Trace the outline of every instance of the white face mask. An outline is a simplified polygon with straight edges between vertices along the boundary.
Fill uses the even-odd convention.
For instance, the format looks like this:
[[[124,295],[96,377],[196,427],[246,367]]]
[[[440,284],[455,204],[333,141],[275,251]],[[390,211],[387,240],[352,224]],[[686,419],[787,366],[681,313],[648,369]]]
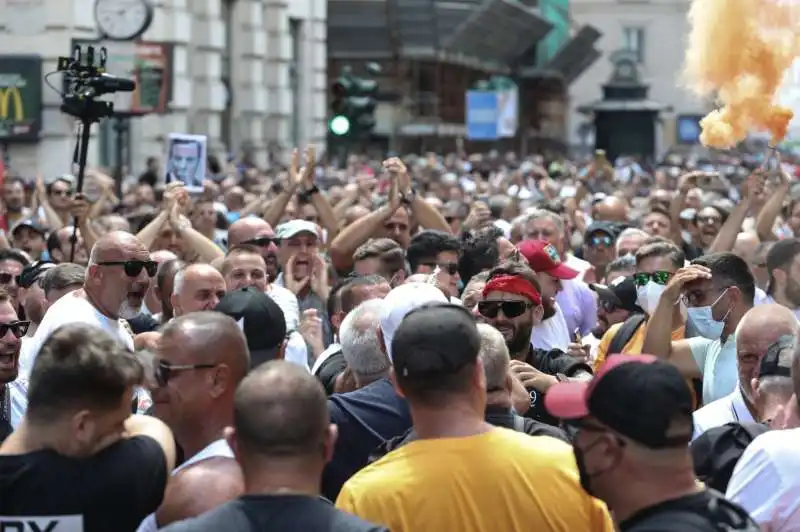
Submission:
[[[651,280],[644,286],[637,286],[637,303],[648,315],[652,315],[665,288],[666,287]]]
[[[725,321],[730,313],[729,308],[722,320],[718,321],[713,318],[713,308],[720,300],[729,289],[725,289],[721,295],[710,305],[702,307],[692,307],[688,308],[688,318],[701,336],[711,340],[716,340],[721,338],[725,325]]]

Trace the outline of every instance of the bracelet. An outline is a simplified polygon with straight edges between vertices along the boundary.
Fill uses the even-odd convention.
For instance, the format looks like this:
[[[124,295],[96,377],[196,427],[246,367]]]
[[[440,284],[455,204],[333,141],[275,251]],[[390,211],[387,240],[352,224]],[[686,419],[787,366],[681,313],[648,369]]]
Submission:
[[[411,206],[416,197],[416,192],[412,187],[409,192],[400,194],[401,203],[407,206]]]

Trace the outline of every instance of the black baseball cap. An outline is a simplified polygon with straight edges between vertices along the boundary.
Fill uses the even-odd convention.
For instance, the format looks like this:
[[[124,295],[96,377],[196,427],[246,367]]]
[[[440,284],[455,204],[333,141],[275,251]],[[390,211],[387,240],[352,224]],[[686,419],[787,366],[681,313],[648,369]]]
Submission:
[[[602,233],[608,235],[612,240],[616,240],[619,233],[617,226],[610,222],[598,221],[592,223],[586,230],[584,240],[588,240],[593,234]]]
[[[770,345],[760,363],[758,377],[760,378],[768,376],[791,377],[791,372],[792,362],[796,345],[796,338],[792,335],[783,335],[775,342]]]
[[[589,284],[590,288],[597,293],[600,300],[612,303],[619,308],[633,312],[644,313],[637,303],[637,290],[632,276],[615,278],[610,285],[594,284]]]
[[[550,414],[565,421],[575,421],[591,416],[618,433],[644,446],[654,449],[687,445],[691,440],[693,432],[693,398],[689,387],[676,367],[651,355],[611,355],[599,369],[592,381],[572,381],[554,384],[545,396],[545,407]],[[679,430],[671,430],[675,425],[683,427]]]
[[[427,377],[452,374],[468,364],[477,362],[480,346],[480,338],[474,316],[461,305],[445,303],[433,303],[414,309],[405,316],[393,336],[391,344],[392,359],[395,372],[401,378]]]
[[[264,293],[251,287],[228,292],[219,302],[215,310],[231,317],[238,322],[246,337],[250,355],[251,369],[265,362],[278,358],[279,354],[287,335],[287,331],[284,314],[281,309],[274,300]]]
[[[54,263],[45,261],[37,261],[24,267],[21,273],[16,278],[17,285],[23,288],[29,288],[49,269],[56,266]]]

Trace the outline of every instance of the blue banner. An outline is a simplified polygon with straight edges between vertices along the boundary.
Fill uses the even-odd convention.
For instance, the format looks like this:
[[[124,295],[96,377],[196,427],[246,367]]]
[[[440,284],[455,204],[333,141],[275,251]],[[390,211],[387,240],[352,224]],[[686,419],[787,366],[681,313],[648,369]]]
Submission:
[[[497,92],[491,91],[468,91],[466,95],[466,122],[467,136],[469,140],[496,140],[498,136],[499,101]]]

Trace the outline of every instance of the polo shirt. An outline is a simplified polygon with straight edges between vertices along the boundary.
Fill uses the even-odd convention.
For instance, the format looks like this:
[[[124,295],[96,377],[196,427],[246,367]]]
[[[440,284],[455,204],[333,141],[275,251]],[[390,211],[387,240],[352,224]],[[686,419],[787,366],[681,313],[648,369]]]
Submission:
[[[687,340],[691,349],[692,355],[703,378],[703,404],[708,404],[726,396],[734,391],[738,385],[738,376],[736,354],[736,341],[735,334],[730,334],[723,343],[720,339],[710,340],[703,337],[695,337]]]

